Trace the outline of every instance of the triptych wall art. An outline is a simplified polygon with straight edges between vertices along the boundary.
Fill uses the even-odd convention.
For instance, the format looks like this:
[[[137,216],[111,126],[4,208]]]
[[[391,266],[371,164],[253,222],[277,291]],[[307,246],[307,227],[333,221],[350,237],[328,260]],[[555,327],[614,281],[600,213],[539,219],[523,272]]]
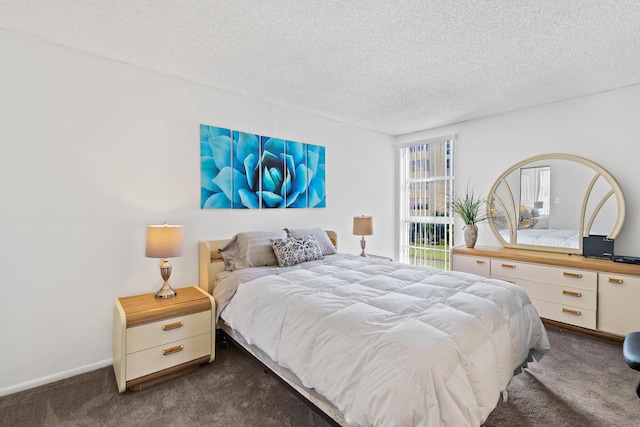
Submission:
[[[250,209],[291,208],[326,208],[325,179],[325,147],[252,134],[228,129],[205,125],[200,125],[201,165],[201,208]]]

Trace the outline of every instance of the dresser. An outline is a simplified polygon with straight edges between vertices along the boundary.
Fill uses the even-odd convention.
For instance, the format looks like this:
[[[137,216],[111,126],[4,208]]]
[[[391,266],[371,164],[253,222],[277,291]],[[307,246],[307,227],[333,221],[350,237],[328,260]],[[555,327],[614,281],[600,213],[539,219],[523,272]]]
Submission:
[[[640,331],[640,266],[636,265],[616,263],[607,260],[591,259],[576,255],[506,248],[476,246],[476,248],[456,247],[451,250],[452,270],[466,272],[507,281],[518,285],[525,289],[537,310],[541,318],[572,326],[621,337],[633,331]]]
[[[167,299],[157,299],[153,293],[120,298],[115,298],[113,338],[113,366],[119,391],[123,393],[126,389],[137,390],[197,369],[199,365],[213,361],[215,357],[215,302],[212,296],[195,286],[178,289],[175,297]]]

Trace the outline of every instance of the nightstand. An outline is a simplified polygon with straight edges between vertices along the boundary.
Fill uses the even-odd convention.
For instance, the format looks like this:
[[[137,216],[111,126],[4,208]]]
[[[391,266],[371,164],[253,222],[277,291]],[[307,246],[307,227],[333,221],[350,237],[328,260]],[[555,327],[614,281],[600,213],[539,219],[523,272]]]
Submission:
[[[153,293],[115,299],[113,338],[113,365],[119,392],[123,392],[127,389],[136,390],[167,380],[197,369],[201,364],[213,361],[215,357],[215,302],[212,296],[196,286],[178,289],[175,297],[167,299],[157,299]]]
[[[385,256],[369,254],[367,254],[368,257],[374,259],[382,259],[390,261],[392,261],[392,258]]]

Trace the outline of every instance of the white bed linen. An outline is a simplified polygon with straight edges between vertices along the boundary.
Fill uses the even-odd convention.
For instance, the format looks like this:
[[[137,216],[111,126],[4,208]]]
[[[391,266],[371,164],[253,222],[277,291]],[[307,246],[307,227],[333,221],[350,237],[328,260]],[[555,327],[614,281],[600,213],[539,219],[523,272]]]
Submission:
[[[295,374],[305,387],[313,388],[339,409],[349,425],[404,426],[479,426],[495,407],[501,391],[506,389],[515,369],[528,359],[530,348],[542,353],[550,348],[547,335],[534,307],[523,290],[513,284],[458,272],[447,272],[346,255],[334,255],[287,269],[278,275],[270,274],[245,282],[229,275],[215,286],[238,286],[235,294],[221,314],[222,318],[248,342],[258,347],[275,361]]]

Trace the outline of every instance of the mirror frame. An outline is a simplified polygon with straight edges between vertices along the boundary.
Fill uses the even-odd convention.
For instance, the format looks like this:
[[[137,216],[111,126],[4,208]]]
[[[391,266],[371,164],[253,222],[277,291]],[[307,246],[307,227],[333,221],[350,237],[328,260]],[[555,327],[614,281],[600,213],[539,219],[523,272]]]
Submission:
[[[514,233],[517,233],[517,213],[514,194],[505,177],[529,163],[547,160],[565,160],[579,163],[593,169],[595,174],[588,186],[583,198],[579,223],[580,236],[578,243],[578,248],[566,248],[547,246],[540,246],[507,242],[500,234],[493,221],[489,219],[489,225],[494,235],[503,247],[574,254],[582,254],[582,237],[588,235],[592,225],[605,202],[613,195],[616,199],[618,210],[617,216],[608,237],[615,238],[619,233],[625,219],[625,202],[621,188],[613,176],[606,170],[595,162],[579,156],[561,153],[549,153],[531,157],[515,164],[501,174],[489,191],[487,199],[487,212],[488,218],[494,217],[493,209],[496,204],[500,204],[502,211],[507,213],[507,218],[504,219],[510,232],[510,240],[514,241]],[[602,198],[587,221],[585,219],[587,204],[594,186],[601,176],[611,185],[611,190]],[[503,201],[497,197],[496,191],[503,184],[510,195],[510,200]],[[504,202],[512,204],[508,207]],[[520,196],[518,192],[518,201]]]

